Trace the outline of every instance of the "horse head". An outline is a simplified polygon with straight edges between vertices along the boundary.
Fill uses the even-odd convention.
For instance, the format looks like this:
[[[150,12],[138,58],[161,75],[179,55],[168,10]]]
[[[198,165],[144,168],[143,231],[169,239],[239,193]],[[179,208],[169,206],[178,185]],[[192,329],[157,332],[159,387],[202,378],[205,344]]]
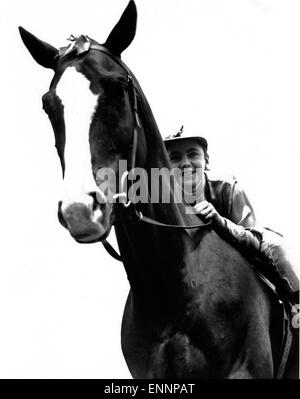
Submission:
[[[58,215],[61,224],[68,229],[73,238],[78,242],[87,243],[104,240],[110,231],[114,217],[114,203],[108,197],[108,193],[116,193],[118,189],[119,173],[119,160],[130,160],[134,128],[136,121],[134,113],[135,92],[134,79],[129,70],[121,60],[121,54],[130,44],[135,37],[137,13],[134,1],[130,1],[120,19],[109,35],[104,44],[100,44],[86,36],[71,37],[69,45],[59,50],[37,38],[23,28],[19,28],[23,42],[35,60],[44,67],[54,69],[54,75],[48,91],[43,97],[43,107],[49,118],[54,131],[55,143],[62,167],[64,183],[64,195],[59,202]],[[139,139],[139,147],[136,152],[138,156],[144,152],[141,146],[144,141]],[[104,170],[112,173],[102,174]],[[102,188],[105,184],[107,192]]]

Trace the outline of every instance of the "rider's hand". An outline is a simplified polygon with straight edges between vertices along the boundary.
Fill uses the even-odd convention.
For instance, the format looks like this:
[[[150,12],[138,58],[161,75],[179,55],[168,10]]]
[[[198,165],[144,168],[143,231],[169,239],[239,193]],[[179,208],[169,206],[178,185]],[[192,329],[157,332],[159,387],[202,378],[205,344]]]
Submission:
[[[200,214],[206,220],[211,220],[221,226],[225,223],[224,219],[216,210],[214,206],[210,202],[206,201],[201,201],[203,202],[197,203],[194,207],[194,209],[195,213]]]

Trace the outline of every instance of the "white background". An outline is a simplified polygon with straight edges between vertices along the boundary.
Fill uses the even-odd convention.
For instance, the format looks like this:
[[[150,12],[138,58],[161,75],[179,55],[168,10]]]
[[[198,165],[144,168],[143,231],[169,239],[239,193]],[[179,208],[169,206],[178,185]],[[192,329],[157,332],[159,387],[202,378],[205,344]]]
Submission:
[[[120,349],[120,329],[124,303],[129,288],[122,265],[110,258],[100,244],[77,245],[57,221],[56,208],[61,186],[61,170],[54,146],[54,137],[48,120],[41,107],[41,97],[47,90],[53,72],[36,64],[21,42],[17,29],[20,24],[42,39],[57,47],[64,46],[69,35],[83,33],[103,43],[126,6],[128,0],[42,1],[1,0],[0,6],[1,54],[1,137],[0,155],[1,191],[0,342],[0,378],[126,378],[130,376]],[[235,174],[251,198],[261,223],[283,231],[297,250],[299,246],[299,195],[300,67],[300,2],[295,0],[136,0],[139,15],[136,39],[122,57],[138,78],[150,103],[163,136],[177,131],[183,123],[187,132],[201,134],[208,138],[212,169]]]

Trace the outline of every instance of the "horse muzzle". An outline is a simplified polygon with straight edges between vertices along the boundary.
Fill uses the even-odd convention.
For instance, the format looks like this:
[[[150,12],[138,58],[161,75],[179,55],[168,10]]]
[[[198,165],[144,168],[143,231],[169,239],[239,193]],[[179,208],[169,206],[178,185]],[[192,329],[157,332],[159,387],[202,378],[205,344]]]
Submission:
[[[62,201],[59,202],[58,207],[58,217],[59,221],[70,233],[73,238],[80,243],[92,243],[103,240],[107,237],[110,231],[111,225],[112,204],[107,203],[103,194],[96,192],[98,193],[89,193],[76,198]]]

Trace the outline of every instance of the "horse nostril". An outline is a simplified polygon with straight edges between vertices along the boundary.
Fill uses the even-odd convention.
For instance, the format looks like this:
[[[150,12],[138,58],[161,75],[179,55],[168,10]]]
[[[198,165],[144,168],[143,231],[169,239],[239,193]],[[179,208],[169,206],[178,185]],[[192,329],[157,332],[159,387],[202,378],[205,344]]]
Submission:
[[[88,193],[89,196],[92,197],[93,201],[92,206],[92,210],[95,211],[100,208],[106,203],[106,199],[104,195],[101,191],[93,191]]]

